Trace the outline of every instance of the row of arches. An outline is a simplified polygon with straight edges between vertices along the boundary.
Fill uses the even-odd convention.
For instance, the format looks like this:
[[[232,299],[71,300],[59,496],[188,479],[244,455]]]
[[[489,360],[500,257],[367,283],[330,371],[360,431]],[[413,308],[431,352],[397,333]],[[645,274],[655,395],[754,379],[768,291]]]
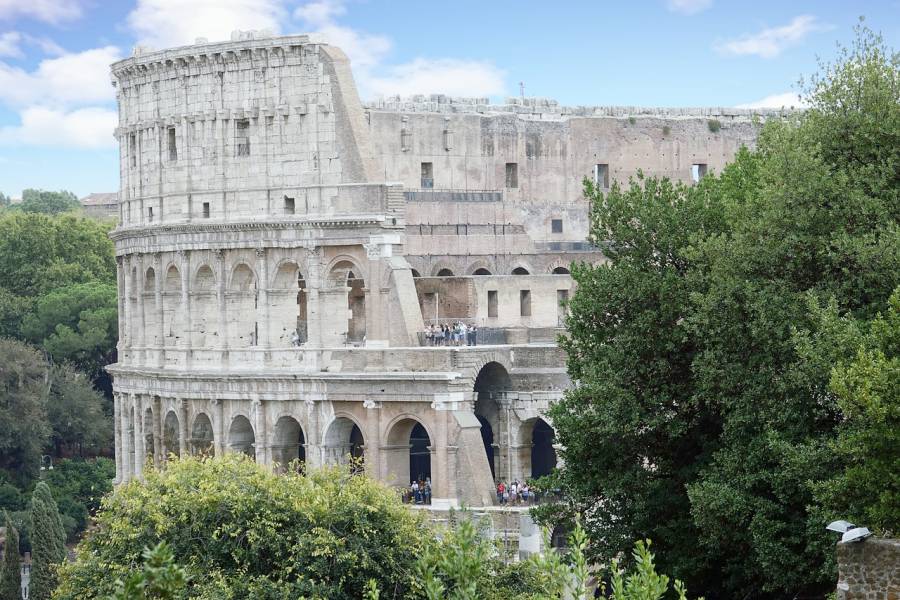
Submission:
[[[440,277],[453,277],[457,276],[451,268],[443,267],[436,270],[433,276]],[[495,275],[488,268],[482,267],[478,267],[470,272],[468,275],[477,276],[486,276]],[[550,274],[559,275],[569,275],[570,271],[567,267],[557,266],[550,271]],[[531,273],[526,267],[518,266],[511,271],[510,275],[530,275]],[[411,269],[413,277],[422,277],[419,271],[415,269]]]

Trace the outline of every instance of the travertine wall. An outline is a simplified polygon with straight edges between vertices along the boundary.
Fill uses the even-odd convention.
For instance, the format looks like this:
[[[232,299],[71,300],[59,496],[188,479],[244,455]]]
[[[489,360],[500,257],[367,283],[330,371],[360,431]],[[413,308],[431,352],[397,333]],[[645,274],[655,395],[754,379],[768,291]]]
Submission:
[[[895,600],[900,597],[900,540],[894,539],[870,538],[858,543],[837,543],[837,553],[839,573],[837,588],[837,600]]]

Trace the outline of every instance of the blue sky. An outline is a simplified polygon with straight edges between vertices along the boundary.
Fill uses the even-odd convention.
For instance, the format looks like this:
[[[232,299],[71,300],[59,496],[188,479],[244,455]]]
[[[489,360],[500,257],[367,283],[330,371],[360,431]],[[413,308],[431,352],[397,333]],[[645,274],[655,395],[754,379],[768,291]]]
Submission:
[[[108,63],[128,55],[135,45],[158,47],[186,44],[201,36],[212,40],[227,39],[233,29],[269,29],[277,33],[315,32],[322,39],[342,47],[350,55],[363,99],[384,95],[426,93],[490,97],[497,100],[519,93],[519,82],[524,82],[526,95],[554,98],[566,105],[715,106],[779,106],[796,102],[796,82],[801,75],[816,72],[817,58],[832,59],[838,42],[849,43],[860,15],[896,49],[900,44],[900,0],[814,0],[741,2],[717,0],[564,1],[549,5],[545,2],[418,2],[375,0],[139,0],[116,2],[98,0],[0,0],[0,191],[17,197],[23,188],[70,189],[81,195],[118,188],[117,150],[111,134],[116,122],[114,95],[108,76]]]

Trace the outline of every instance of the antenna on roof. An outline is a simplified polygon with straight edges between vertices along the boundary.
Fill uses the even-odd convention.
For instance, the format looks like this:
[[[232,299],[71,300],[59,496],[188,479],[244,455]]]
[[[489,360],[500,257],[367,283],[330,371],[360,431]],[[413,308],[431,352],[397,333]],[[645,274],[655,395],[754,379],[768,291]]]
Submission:
[[[520,91],[520,96],[524,101],[525,95],[525,86],[524,82],[520,81],[519,83]]]

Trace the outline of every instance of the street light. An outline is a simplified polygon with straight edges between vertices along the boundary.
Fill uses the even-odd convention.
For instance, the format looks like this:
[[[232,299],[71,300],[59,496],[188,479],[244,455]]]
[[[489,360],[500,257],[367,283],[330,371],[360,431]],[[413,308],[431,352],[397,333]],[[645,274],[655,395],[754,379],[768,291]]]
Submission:
[[[49,470],[53,470],[52,457],[49,455],[41,455],[40,462],[40,471]]]
[[[842,520],[831,522],[826,528],[827,530],[842,534],[841,543],[861,542],[872,535],[871,531],[865,527],[857,527],[852,523]]]

